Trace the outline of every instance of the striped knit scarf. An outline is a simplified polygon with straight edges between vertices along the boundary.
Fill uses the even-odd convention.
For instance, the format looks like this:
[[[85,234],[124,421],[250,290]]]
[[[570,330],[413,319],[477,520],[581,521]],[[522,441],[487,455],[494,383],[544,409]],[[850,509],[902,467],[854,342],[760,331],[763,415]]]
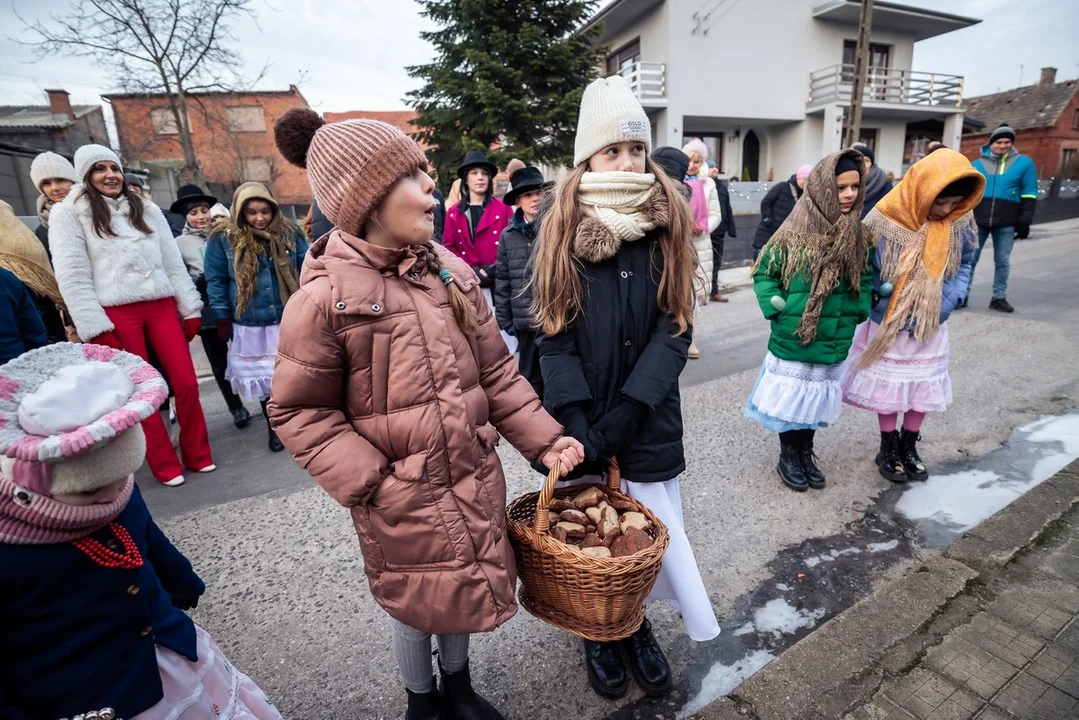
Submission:
[[[128,504],[134,488],[134,478],[130,477],[117,499],[110,503],[79,506],[65,504],[43,495],[28,493],[5,475],[0,475],[0,543],[23,545],[57,544],[81,539],[106,526],[116,518]],[[19,497],[30,497],[28,504],[21,504]]]

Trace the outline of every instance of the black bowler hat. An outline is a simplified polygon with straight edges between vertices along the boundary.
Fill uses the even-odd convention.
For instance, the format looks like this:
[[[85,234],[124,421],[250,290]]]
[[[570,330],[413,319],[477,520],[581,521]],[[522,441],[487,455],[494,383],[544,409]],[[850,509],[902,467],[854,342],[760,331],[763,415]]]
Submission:
[[[466,180],[469,170],[477,167],[486,170],[492,179],[498,174],[498,169],[495,164],[487,160],[486,155],[481,151],[470,151],[466,156],[463,162],[457,171],[457,175],[462,181]]]
[[[219,202],[216,198],[203,192],[197,185],[191,184],[180,186],[177,192],[177,198],[170,207],[170,212],[180,215],[186,215],[189,206],[194,203],[203,202],[207,203],[211,208]]]
[[[552,187],[554,183],[545,181],[540,170],[534,167],[525,167],[513,173],[510,179],[511,189],[504,195],[503,200],[507,205],[514,205],[521,194],[536,190],[543,190]]]

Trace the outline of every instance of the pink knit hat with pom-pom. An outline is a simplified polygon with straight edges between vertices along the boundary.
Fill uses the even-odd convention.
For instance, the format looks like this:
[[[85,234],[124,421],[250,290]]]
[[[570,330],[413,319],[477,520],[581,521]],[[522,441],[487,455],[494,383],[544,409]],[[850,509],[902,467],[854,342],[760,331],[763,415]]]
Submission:
[[[313,111],[306,108],[295,108],[285,113],[275,124],[275,142],[282,155],[292,164],[306,168],[314,195],[320,209],[334,225],[353,235],[360,235],[371,212],[399,180],[418,168],[426,169],[427,161],[419,145],[395,126],[376,120],[349,120],[328,124]]]

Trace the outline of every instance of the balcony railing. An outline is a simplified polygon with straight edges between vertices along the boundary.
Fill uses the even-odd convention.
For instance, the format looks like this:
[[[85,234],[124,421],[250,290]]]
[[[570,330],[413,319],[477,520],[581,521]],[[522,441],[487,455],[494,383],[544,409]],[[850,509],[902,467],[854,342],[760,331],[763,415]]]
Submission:
[[[667,100],[666,78],[665,63],[636,61],[625,65],[617,72],[627,80],[636,96],[644,106],[665,104]]]
[[[875,67],[869,67],[862,101],[925,106],[948,106],[959,107],[962,103],[963,77],[959,76]],[[813,72],[810,76],[807,104],[811,106],[829,102],[849,103],[851,99],[854,69],[854,64],[839,64]]]

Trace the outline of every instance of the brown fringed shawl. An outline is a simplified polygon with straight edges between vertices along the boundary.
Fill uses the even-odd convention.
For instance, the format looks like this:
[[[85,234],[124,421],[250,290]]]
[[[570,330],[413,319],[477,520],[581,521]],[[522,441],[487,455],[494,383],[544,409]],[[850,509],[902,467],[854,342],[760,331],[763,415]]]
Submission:
[[[920,342],[926,342],[938,330],[944,280],[955,277],[961,262],[963,241],[973,234],[973,208],[982,200],[986,180],[961,153],[945,148],[932,153],[913,165],[899,184],[881,200],[864,221],[872,237],[881,239],[881,281],[891,283],[894,287],[885,316],[873,340],[859,361],[859,367],[866,367],[881,357],[911,317],[914,321],[913,337]],[[973,180],[975,189],[944,219],[935,222],[928,217],[937,197],[949,184],[964,178]]]
[[[294,234],[297,226],[282,215],[277,202],[265,186],[256,182],[246,182],[236,190],[233,199],[230,218],[221,220],[208,229],[209,235],[224,231],[233,250],[237,295],[235,315],[239,316],[254,294],[258,283],[258,256],[268,255],[277,275],[280,298],[284,304],[299,289],[299,276],[290,256],[296,249]],[[243,217],[243,207],[249,200],[261,200],[270,204],[274,210],[270,225],[264,230],[257,230],[248,225]]]
[[[826,157],[814,167],[807,180],[804,192],[791,213],[762,250],[753,268],[755,273],[764,258],[770,258],[769,263],[782,262],[781,283],[785,290],[797,276],[803,275],[811,282],[811,290],[797,332],[801,346],[807,346],[814,341],[824,300],[838,287],[841,279],[846,279],[854,294],[859,293],[861,276],[865,269],[868,249],[867,234],[860,220],[865,195],[864,181],[854,205],[848,213],[842,213],[838,198],[835,170],[840,158],[846,155],[854,158],[861,174],[863,156],[855,150],[849,149]]]

